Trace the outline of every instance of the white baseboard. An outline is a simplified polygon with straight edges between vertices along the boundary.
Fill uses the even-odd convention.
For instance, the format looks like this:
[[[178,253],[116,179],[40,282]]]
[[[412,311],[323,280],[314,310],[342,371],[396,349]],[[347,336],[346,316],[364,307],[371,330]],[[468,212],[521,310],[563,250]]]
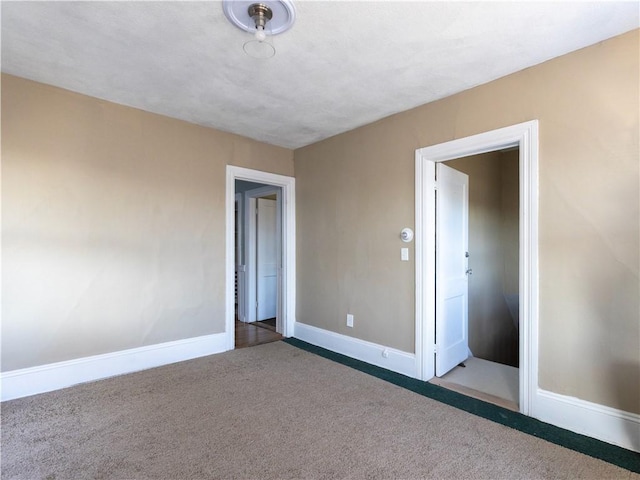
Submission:
[[[627,412],[582,400],[577,398],[562,395],[540,389],[538,389],[534,405],[534,416],[540,420],[574,432],[588,436],[635,451],[640,452],[640,415]]]
[[[395,349],[333,332],[297,322],[295,326],[294,337],[306,342],[349,357],[415,378],[416,370],[415,355]]]
[[[219,333],[109,353],[23,369],[0,373],[1,394],[0,398],[4,401],[56,390],[78,384],[142,370],[218,353],[226,350],[226,333]]]
[[[226,333],[219,333],[132,349],[6,372],[0,374],[1,400],[5,401],[64,388],[78,384],[196,358],[226,351]],[[640,452],[640,415],[596,404],[576,398],[538,389],[531,415],[540,420],[574,432],[582,434],[635,451]],[[295,326],[294,337],[314,345],[405,375],[416,378],[415,355],[398,350],[297,322]]]

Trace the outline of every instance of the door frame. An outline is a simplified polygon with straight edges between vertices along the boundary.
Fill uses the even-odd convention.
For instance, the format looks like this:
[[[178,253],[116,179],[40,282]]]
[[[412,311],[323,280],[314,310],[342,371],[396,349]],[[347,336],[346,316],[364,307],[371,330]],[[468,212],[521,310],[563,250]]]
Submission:
[[[234,238],[234,267],[237,277],[237,314],[239,319],[245,318],[246,314],[246,273],[245,269],[246,261],[246,254],[243,248],[245,244],[245,224],[244,193],[235,193],[235,209],[237,209],[238,218],[234,219],[234,229],[236,230]],[[242,262],[238,262],[236,254],[239,250],[242,252]]]
[[[415,228],[416,232],[415,239],[415,311],[416,315],[415,332],[416,372],[418,378],[425,381],[433,378],[435,370],[435,261],[435,237],[436,231],[435,216],[435,163],[514,147],[519,147],[519,195],[520,199],[519,224],[519,286],[520,290],[519,367],[519,411],[526,415],[533,415],[532,405],[538,386],[538,120],[527,122],[415,150]]]
[[[282,222],[282,193],[279,187],[269,185],[244,192],[245,200],[245,209],[244,214],[246,238],[244,256],[246,276],[245,297],[246,301],[245,308],[246,322],[254,322],[257,318],[256,306],[257,298],[257,220],[256,215],[257,199],[266,196],[276,194],[277,224],[278,237],[277,241],[278,249],[278,276],[277,280],[278,288],[277,311],[276,315],[277,321],[276,330],[279,334],[282,329],[282,306],[280,301],[282,289],[282,247],[283,243]]]
[[[237,166],[227,165],[226,172],[226,278],[225,287],[225,338],[226,350],[233,350],[235,346],[234,290],[235,250],[234,232],[235,228],[235,180],[242,180],[274,186],[282,188],[282,291],[280,296],[282,316],[282,335],[287,338],[294,335],[295,326],[296,296],[296,266],[295,247],[296,243],[295,204],[295,178]]]

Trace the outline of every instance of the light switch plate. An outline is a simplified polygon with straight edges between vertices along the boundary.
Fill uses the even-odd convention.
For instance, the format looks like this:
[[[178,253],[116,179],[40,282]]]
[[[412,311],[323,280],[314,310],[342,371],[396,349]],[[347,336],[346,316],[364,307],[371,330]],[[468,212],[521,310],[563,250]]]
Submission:
[[[404,261],[409,261],[409,249],[407,248],[401,248],[401,260]]]

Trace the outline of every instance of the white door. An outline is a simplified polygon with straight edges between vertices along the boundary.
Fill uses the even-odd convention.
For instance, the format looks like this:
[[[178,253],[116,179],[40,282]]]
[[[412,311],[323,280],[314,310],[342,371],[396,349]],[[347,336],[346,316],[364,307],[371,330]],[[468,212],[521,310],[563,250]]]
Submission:
[[[257,246],[256,250],[257,262],[257,321],[268,319],[276,317],[278,290],[278,246],[277,223],[277,201],[263,198],[257,198]]]
[[[437,185],[436,228],[436,376],[442,376],[468,357],[468,195],[468,176],[441,163],[436,163]]]

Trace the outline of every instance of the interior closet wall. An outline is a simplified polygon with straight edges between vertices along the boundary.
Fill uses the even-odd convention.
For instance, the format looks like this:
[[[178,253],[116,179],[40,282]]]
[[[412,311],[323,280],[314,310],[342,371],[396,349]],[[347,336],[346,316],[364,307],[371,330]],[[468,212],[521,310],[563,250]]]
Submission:
[[[473,273],[469,277],[469,346],[474,356],[495,362],[518,366],[518,338],[517,319],[511,315],[505,288],[514,272],[517,286],[518,274],[518,180],[517,155],[515,162],[516,169],[505,169],[502,152],[490,152],[483,154],[449,161],[446,165],[469,175],[469,266]],[[514,248],[507,241],[515,241],[515,266],[508,252],[513,252]],[[512,214],[514,199],[510,197],[515,191],[515,218]]]

